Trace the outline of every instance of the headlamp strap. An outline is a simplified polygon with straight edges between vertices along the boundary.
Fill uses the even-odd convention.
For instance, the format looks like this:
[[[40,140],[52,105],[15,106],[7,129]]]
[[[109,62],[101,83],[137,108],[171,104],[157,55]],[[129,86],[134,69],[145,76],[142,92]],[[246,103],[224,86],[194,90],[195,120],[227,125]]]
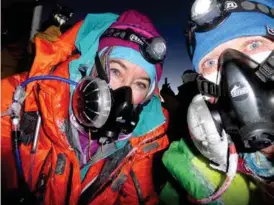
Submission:
[[[271,17],[274,18],[274,15],[273,8],[270,7],[264,4],[243,0],[236,0],[230,1],[232,0],[225,0],[223,4],[223,10],[225,13],[238,12],[257,12],[262,13]]]
[[[101,61],[99,57],[98,52],[97,52],[95,56],[95,60],[96,70],[98,74],[98,77],[103,80],[105,80],[108,84],[109,82],[109,80],[102,65]]]
[[[102,38],[107,37],[111,37],[118,38],[122,40],[130,41],[139,44],[141,46],[143,46],[148,43],[147,42],[148,39],[143,36],[139,35],[131,29],[130,28],[124,29],[110,28],[106,30],[101,37]]]

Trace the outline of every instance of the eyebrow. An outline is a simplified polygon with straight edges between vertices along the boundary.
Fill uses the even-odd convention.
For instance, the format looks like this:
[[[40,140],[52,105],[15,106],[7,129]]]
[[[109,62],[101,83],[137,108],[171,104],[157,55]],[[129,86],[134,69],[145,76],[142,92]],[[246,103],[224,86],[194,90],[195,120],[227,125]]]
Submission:
[[[128,70],[128,68],[124,63],[117,59],[112,59],[108,62],[112,63],[111,62],[119,64],[123,69]],[[149,82],[150,84],[151,82],[151,81],[149,77],[142,77],[138,78],[141,80],[145,80]]]
[[[151,81],[149,77],[140,77],[139,80],[145,80],[149,82],[150,84],[151,82]]]
[[[112,59],[108,62],[112,63],[111,62],[119,64],[123,69],[127,70],[128,68],[124,63],[119,60],[115,59]]]

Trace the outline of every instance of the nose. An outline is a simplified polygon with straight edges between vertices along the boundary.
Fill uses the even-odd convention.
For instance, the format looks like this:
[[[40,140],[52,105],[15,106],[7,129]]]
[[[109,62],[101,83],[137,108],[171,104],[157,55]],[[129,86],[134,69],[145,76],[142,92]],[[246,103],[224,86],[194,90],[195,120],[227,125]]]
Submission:
[[[131,87],[133,79],[132,76],[126,76],[125,80],[124,81],[123,86],[127,86]]]

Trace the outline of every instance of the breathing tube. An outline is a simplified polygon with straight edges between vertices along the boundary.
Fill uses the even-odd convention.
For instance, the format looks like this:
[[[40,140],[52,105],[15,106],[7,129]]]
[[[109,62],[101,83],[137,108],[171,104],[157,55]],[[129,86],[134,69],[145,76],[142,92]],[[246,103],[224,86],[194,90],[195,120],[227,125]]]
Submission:
[[[26,95],[25,87],[30,83],[39,80],[55,80],[70,84],[76,86],[77,84],[75,81],[57,76],[50,76],[47,75],[43,76],[35,76],[28,79],[19,85],[16,89],[13,96],[13,100],[12,103],[9,108],[5,113],[5,115],[9,115],[11,116],[12,124],[12,138],[13,152],[14,152],[17,171],[18,177],[18,183],[19,187],[23,182],[24,184],[24,178],[22,165],[19,148],[20,142],[20,137],[21,133],[20,128],[21,111],[22,105],[25,99]],[[37,143],[37,139],[33,141],[36,146]],[[4,116],[2,113],[0,117]],[[33,152],[34,147],[31,151]],[[37,136],[34,137],[37,138]]]
[[[230,143],[229,146],[229,159],[228,170],[226,174],[226,178],[221,187],[215,192],[211,195],[205,198],[200,199],[196,199],[189,195],[188,196],[188,200],[193,203],[196,204],[206,204],[211,203],[218,199],[228,188],[233,180],[235,176],[237,171],[238,157],[238,156],[235,145],[234,143]]]

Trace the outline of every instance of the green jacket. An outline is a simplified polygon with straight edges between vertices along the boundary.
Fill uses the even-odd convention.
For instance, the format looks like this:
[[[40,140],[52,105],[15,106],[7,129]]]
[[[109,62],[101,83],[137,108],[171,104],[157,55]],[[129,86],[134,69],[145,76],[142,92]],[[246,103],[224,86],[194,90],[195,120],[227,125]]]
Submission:
[[[187,193],[194,197],[198,199],[210,196],[210,195],[216,191],[218,186],[220,186],[225,179],[227,175],[209,167],[209,161],[201,155],[194,154],[193,152],[183,139],[179,140],[181,141],[173,142],[169,148],[165,153],[162,160],[165,166],[176,182],[177,186],[175,186],[173,182],[169,181],[167,182],[162,191],[160,196],[162,204],[175,205],[182,204],[182,197],[186,200]],[[257,187],[248,177],[241,174],[236,174],[234,180],[224,194],[217,200],[211,203],[213,205],[221,204],[230,205],[242,205],[261,204],[258,202]],[[182,190],[178,189],[178,185]],[[183,190],[187,192],[186,193],[181,191]]]

